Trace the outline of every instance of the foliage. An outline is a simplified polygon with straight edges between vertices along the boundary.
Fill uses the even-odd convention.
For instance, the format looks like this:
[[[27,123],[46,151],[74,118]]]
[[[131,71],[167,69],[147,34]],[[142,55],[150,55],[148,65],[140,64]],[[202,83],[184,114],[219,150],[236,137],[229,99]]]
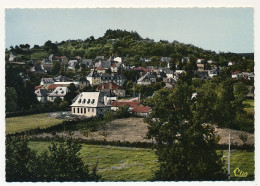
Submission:
[[[16,137],[11,137],[7,138],[6,145],[6,179],[8,182],[13,181],[96,181],[100,180],[101,176],[97,172],[97,165],[93,167],[92,172],[89,171],[88,165],[85,165],[79,153],[82,146],[76,141],[71,139],[70,137],[65,140],[65,142],[57,144],[53,141],[49,147],[48,146],[49,152],[46,152],[39,154],[32,150],[28,146],[28,139]]]
[[[36,157],[36,152],[32,150],[28,147],[28,140],[22,138],[16,137],[12,137],[10,138],[6,138],[6,181],[10,182],[11,181],[32,181],[35,176],[35,172],[36,166],[35,167]]]
[[[61,66],[60,62],[54,62],[53,66],[51,71],[52,75],[59,75],[59,74],[61,70]]]
[[[35,94],[34,93],[34,86],[31,82],[27,80],[25,81],[21,78],[20,73],[25,73],[25,67],[20,67],[9,65],[7,65],[6,68],[6,87],[12,87],[15,89],[17,97],[16,106],[17,104],[16,110],[26,110],[30,109],[33,105],[37,104],[37,98]]]
[[[17,103],[16,105],[17,101],[17,95],[16,90],[12,87],[6,87],[5,98],[6,96],[6,112],[12,112],[16,111]]]
[[[213,112],[209,109],[213,107],[211,99],[216,97],[212,91],[206,92],[202,90],[198,95],[196,99],[192,99],[192,88],[186,84],[180,84],[173,91],[161,90],[156,93],[153,99],[155,106],[152,111],[152,113],[147,119],[149,126],[148,138],[154,138],[157,143],[157,152],[158,160],[160,165],[158,170],[155,175],[155,180],[173,180],[177,181],[184,180],[219,180],[226,179],[225,172],[221,158],[216,152],[217,141],[215,137],[213,129],[208,125],[202,124],[214,119],[213,117]]]

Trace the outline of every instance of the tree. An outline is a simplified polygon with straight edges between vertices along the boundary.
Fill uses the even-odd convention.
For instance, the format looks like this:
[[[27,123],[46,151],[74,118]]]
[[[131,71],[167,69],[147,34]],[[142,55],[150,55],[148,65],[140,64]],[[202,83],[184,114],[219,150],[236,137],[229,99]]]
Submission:
[[[63,100],[59,97],[57,97],[54,99],[54,103],[55,103],[58,108],[59,106],[62,101]]]
[[[28,139],[25,137],[7,137],[6,142],[6,181],[11,182],[18,181],[22,182],[23,181],[63,181],[98,181],[102,178],[97,172],[97,163],[90,172],[88,165],[85,164],[81,158],[79,152],[82,146],[77,142],[79,141],[73,140],[69,135],[64,142],[58,142],[52,141],[50,146],[48,148],[50,153],[45,152],[38,155],[37,156],[36,151],[32,150],[28,147]]]
[[[193,89],[185,83],[179,85],[172,91],[163,89],[158,91],[153,98],[154,107],[150,116],[145,120],[149,123],[147,137],[155,139],[158,159],[159,163],[159,169],[155,174],[155,180],[173,180],[177,181],[186,180],[221,180],[226,179],[226,176],[221,156],[216,153],[217,140],[211,127],[205,123],[214,119],[210,117],[214,111],[209,109],[207,113],[204,109],[207,105],[212,106],[210,98],[214,98],[215,94],[213,92],[201,91],[196,98],[192,97]]]
[[[61,66],[60,62],[55,62],[53,65],[51,72],[52,72],[52,75],[58,75],[59,74],[61,70]]]
[[[10,182],[11,181],[27,181],[32,180],[35,174],[35,168],[34,164],[36,160],[36,152],[32,150],[28,147],[28,141],[26,138],[22,137],[7,137],[6,140],[6,181]]]
[[[16,90],[12,87],[6,87],[6,93],[5,91],[6,101],[6,112],[12,112],[16,111],[17,105],[17,95]]]

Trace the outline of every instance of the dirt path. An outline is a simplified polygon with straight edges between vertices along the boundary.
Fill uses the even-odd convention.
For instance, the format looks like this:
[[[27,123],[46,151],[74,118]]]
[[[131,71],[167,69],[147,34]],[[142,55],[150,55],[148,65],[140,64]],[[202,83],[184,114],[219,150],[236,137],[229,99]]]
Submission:
[[[112,122],[108,127],[106,131],[102,130],[95,132],[89,133],[88,136],[84,135],[79,131],[73,131],[73,138],[89,139],[102,140],[103,140],[105,137],[107,141],[111,141],[115,140],[134,142],[140,141],[141,142],[152,142],[151,140],[145,139],[146,133],[148,132],[147,125],[147,124],[143,122],[143,118],[126,118],[122,119],[117,119]],[[216,134],[220,136],[221,138],[219,142],[219,144],[228,144],[228,136],[229,130],[230,130],[231,134],[231,143],[233,144],[242,145],[243,143],[241,139],[239,139],[239,135],[243,133],[244,134],[248,136],[247,144],[254,144],[254,134],[249,133],[235,130],[226,129],[224,129],[216,128]],[[42,133],[35,136],[41,137],[45,137],[47,136],[52,137],[52,134],[48,133]],[[60,136],[64,136],[68,135],[64,132],[61,132],[56,134],[56,135]],[[107,135],[106,137],[104,136]]]

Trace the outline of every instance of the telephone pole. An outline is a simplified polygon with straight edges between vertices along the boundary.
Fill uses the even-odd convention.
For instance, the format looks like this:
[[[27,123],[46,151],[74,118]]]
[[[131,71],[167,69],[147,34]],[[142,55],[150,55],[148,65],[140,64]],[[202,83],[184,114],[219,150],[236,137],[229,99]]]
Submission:
[[[230,141],[230,130],[229,132],[229,145],[228,158],[228,178],[230,181],[230,158],[231,154],[230,153],[230,144],[231,146]]]

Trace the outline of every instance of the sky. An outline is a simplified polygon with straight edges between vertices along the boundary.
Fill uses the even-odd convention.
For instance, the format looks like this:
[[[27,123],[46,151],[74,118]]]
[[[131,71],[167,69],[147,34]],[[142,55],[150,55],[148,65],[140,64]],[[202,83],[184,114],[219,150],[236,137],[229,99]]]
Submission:
[[[167,40],[171,42],[175,40],[188,44],[192,44],[201,48],[218,52],[226,52],[245,53],[254,52],[254,27],[253,8],[147,8],[142,9],[120,8],[104,9],[100,8],[90,9],[52,9],[6,9],[5,14],[6,48],[21,44],[42,45],[48,40],[62,42],[60,41],[71,39],[85,39],[93,35],[95,38],[102,37],[107,29],[124,29],[128,31],[137,31],[143,38],[147,37],[156,41],[163,40]]]

